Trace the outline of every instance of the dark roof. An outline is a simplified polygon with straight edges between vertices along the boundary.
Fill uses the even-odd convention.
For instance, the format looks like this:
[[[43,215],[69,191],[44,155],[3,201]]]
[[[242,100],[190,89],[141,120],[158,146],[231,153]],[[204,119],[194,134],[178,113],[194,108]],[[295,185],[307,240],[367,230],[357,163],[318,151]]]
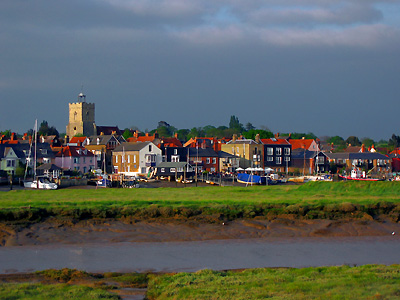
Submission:
[[[0,147],[0,159],[4,157],[5,149],[8,148],[12,148],[18,158],[23,159],[29,156],[30,145],[25,143],[23,144],[1,144]],[[55,156],[53,151],[48,143],[37,143],[37,155],[36,155],[38,159],[45,157],[46,158],[52,158]],[[35,156],[34,155],[34,146],[32,145],[31,153],[31,157]]]
[[[38,170],[47,170],[51,171],[56,170],[61,170],[63,169],[54,164],[48,163],[44,164],[43,164],[37,167]]]
[[[327,156],[327,154],[323,152],[319,151],[310,151],[305,149],[299,148],[292,150],[291,159],[312,159],[316,156],[321,154],[325,156]]]
[[[104,135],[110,135],[114,132],[116,132],[117,135],[122,135],[122,133],[118,127],[116,126],[98,126],[96,125],[97,136],[98,135],[99,135],[103,132]]]
[[[218,157],[218,154],[211,148],[204,148],[206,149],[200,148],[188,148],[189,150],[189,156],[192,157],[197,157],[195,156],[202,157]]]
[[[231,154],[224,151],[219,151],[218,154],[219,158],[227,158],[238,157],[235,155]]]
[[[157,168],[169,168],[173,167],[178,168],[182,168],[189,164],[186,162],[163,162],[159,164],[158,163]]]
[[[231,141],[227,142],[227,144],[258,144],[258,143],[251,139],[238,139],[234,141],[233,140],[229,140]]]

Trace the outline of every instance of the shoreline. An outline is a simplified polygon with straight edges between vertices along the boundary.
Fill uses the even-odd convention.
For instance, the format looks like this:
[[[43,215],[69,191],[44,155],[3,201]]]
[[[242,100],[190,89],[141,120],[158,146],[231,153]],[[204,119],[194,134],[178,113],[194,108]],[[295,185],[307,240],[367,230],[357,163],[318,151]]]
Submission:
[[[237,239],[241,240],[263,238],[279,238],[348,237],[389,236],[400,231],[400,224],[387,220],[357,220],[351,219],[329,220],[305,220],[280,217],[270,220],[258,218],[252,219],[238,219],[231,221],[221,221],[217,223],[207,223],[192,219],[142,220],[126,219],[122,220],[108,219],[93,219],[80,221],[51,219],[39,223],[35,223],[21,227],[10,225],[0,224],[0,247],[47,245],[82,245],[88,243],[110,243],[137,242],[160,242],[227,240]]]

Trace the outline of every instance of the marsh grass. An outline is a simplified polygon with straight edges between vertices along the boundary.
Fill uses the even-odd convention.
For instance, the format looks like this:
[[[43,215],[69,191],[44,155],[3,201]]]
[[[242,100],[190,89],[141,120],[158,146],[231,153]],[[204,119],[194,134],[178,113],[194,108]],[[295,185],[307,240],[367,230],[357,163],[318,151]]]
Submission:
[[[174,275],[150,276],[147,295],[148,299],[270,299],[394,299],[398,299],[400,295],[400,265],[391,266],[371,265],[357,267],[344,266],[338,267],[326,267],[295,269],[251,269],[239,272],[235,271],[217,272],[219,271],[204,270],[194,273],[179,273]]]
[[[116,295],[106,291],[85,286],[81,286],[64,284],[51,284],[51,285],[35,283],[0,283],[0,299],[9,300],[19,299],[24,300],[32,300],[53,299],[57,300],[72,299],[80,300],[81,299],[118,299],[120,298]]]
[[[21,190],[0,193],[0,221],[6,221],[27,220],[31,222],[38,222],[48,217],[54,216],[78,219],[101,218],[118,218],[132,216],[143,219],[180,216],[185,218],[201,215],[217,215],[226,219],[265,217],[288,213],[307,218],[331,218],[340,217],[344,214],[350,214],[354,217],[363,217],[363,213],[374,215],[383,213],[387,214],[396,211],[400,211],[400,183],[394,182],[312,182],[300,186],[292,185],[241,187],[204,187],[141,189],[107,189],[89,190],[64,189],[53,191]],[[393,218],[397,218],[394,213]]]

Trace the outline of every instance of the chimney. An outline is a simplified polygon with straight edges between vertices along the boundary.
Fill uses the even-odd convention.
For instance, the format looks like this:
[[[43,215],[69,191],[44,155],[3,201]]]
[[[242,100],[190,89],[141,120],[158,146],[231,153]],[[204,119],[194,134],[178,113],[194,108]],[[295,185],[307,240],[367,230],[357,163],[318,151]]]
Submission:
[[[27,138],[28,134],[26,133],[25,132],[22,138],[22,140],[27,140]]]
[[[32,144],[32,135],[30,135],[29,138],[29,144]]]
[[[304,140],[305,138],[303,135],[302,139]]]
[[[145,136],[148,137],[149,135],[148,131],[147,133],[146,131]]]
[[[174,136],[177,140],[178,138],[178,133],[175,133]]]
[[[116,135],[116,131],[112,131],[112,135]]]
[[[79,148],[82,144],[80,140],[77,141],[77,146],[79,146]]]
[[[234,143],[237,139],[237,134],[233,134],[232,140]]]
[[[69,137],[67,134],[65,137],[65,144],[68,144],[69,142]]]
[[[134,137],[137,138],[138,138],[138,132],[136,130],[134,133]]]
[[[100,132],[100,135],[103,136],[104,134],[104,132]]]
[[[158,134],[157,130],[156,130],[153,136],[155,138],[159,138],[159,134]]]
[[[275,134],[275,138],[278,139],[280,135],[279,131],[278,133]]]
[[[362,154],[363,153],[366,152],[366,149],[364,144],[362,144],[361,149]]]
[[[16,140],[16,136],[14,135],[16,135],[13,131],[11,134],[11,141],[12,141]]]
[[[255,138],[255,142],[258,144],[260,144],[261,140],[260,142],[260,134],[256,134]]]

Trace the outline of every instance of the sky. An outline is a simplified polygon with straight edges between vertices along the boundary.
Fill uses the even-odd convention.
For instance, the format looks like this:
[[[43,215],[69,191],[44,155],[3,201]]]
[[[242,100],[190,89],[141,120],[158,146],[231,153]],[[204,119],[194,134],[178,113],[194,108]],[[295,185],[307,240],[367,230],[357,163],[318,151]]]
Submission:
[[[399,121],[400,101],[400,0],[271,0],[267,1],[251,0],[242,1],[234,0],[57,0],[1,0],[0,6],[0,131],[10,129],[21,134],[34,126],[35,119],[46,121],[63,133],[68,122],[68,103],[77,101],[78,94],[83,91],[88,102],[96,104],[96,124],[104,126],[137,127],[143,131],[156,128],[159,121],[163,120],[179,129],[211,125],[215,126],[228,125],[231,115],[237,116],[242,124],[250,122],[258,128],[267,127],[274,132],[312,132],[318,136],[369,137],[377,140],[390,138],[392,134],[400,135]]]

